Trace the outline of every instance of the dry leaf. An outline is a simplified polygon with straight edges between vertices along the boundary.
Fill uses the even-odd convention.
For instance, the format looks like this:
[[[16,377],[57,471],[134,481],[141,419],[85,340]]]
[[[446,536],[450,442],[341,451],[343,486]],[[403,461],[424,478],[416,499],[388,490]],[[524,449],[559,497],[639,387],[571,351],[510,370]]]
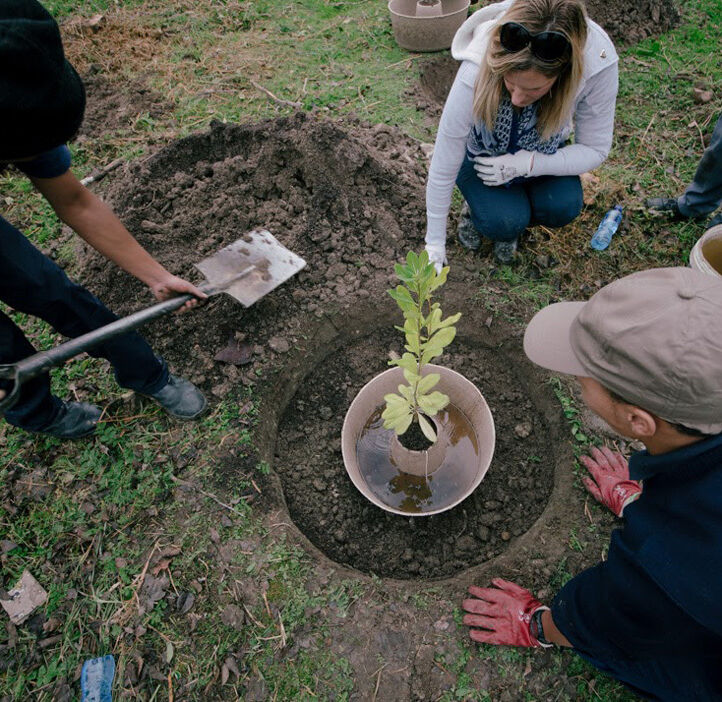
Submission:
[[[176,604],[176,609],[182,614],[186,614],[193,606],[195,598],[191,592],[186,591],[181,593],[178,598]]]
[[[234,657],[229,655],[225,658],[224,667],[234,674],[237,680],[240,678],[240,672],[237,665],[236,661]]]

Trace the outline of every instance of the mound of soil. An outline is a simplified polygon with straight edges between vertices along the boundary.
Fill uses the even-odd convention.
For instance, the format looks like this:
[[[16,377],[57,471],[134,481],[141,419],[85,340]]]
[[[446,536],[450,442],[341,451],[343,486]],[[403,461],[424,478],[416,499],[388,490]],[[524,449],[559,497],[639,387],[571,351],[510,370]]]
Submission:
[[[409,249],[421,249],[425,224],[424,195],[426,159],[417,142],[383,123],[372,127],[354,121],[346,128],[299,113],[293,117],[244,126],[213,125],[209,132],[178,140],[142,163],[131,164],[111,184],[106,196],[130,230],[147,249],[172,271],[198,281],[200,275],[191,265],[258,227],[266,228],[286,246],[306,260],[308,268],[247,310],[220,295],[199,314],[167,318],[146,329],[146,335],[177,369],[209,388],[227,380],[254,382],[262,365],[294,344],[308,323],[298,321],[302,315],[321,318],[361,299],[383,294],[395,261]],[[126,313],[148,303],[148,293],[139,282],[124,277],[120,285],[118,269],[89,250],[82,278],[116,312]],[[254,352],[252,362],[240,368],[214,362],[215,353],[227,346],[229,340],[248,341]],[[226,394],[223,385],[215,394]]]
[[[627,46],[638,42],[650,36],[655,36],[667,32],[678,24],[680,19],[680,13],[674,0],[586,0],[587,9],[590,17],[604,28],[617,46]]]
[[[494,557],[507,547],[509,540],[524,533],[544,510],[553,484],[554,457],[548,443],[549,430],[543,411],[535,404],[539,392],[530,393],[529,379],[519,375],[531,370],[529,364],[516,364],[495,345],[480,344],[477,339],[456,340],[441,364],[456,369],[480,388],[493,412],[497,436],[493,464],[479,487],[460,506],[436,516],[408,518],[387,513],[368,502],[355,488],[346,473],[340,451],[341,430],[346,410],[360,388],[370,379],[387,368],[388,352],[402,353],[403,336],[389,327],[332,352],[303,382],[279,425],[275,465],[286,487],[286,498],[293,520],[318,548],[336,561],[382,577],[409,578],[448,576]]]

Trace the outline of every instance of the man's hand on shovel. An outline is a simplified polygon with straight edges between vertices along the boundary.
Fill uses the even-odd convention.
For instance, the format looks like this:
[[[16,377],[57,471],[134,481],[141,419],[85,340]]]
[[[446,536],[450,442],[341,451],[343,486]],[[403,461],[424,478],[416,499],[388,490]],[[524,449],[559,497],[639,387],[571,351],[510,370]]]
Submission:
[[[199,299],[203,300],[207,298],[207,294],[191,283],[177,276],[168,273],[165,277],[161,279],[157,282],[149,285],[150,289],[157,300],[164,301],[180,294],[190,294],[196,296],[184,304],[178,311],[178,313],[185,312],[195,307],[199,304]]]

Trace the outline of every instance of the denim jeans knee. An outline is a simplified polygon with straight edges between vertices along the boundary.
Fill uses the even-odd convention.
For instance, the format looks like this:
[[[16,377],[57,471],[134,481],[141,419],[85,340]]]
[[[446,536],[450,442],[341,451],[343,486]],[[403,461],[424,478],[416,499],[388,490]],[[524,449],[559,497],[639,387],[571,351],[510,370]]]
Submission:
[[[526,187],[531,205],[531,219],[533,224],[539,224],[553,228],[558,228],[570,223],[580,215],[583,205],[583,194],[580,180],[578,176],[546,176],[531,179],[527,182]]]

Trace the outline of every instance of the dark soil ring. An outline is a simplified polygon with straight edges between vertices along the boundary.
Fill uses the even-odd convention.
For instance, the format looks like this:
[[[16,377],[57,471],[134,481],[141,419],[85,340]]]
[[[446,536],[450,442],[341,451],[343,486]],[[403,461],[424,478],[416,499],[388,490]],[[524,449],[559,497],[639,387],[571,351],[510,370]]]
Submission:
[[[286,500],[294,522],[316,546],[333,560],[383,577],[408,578],[448,576],[491,559],[503,551],[511,539],[522,535],[542,513],[552,490],[555,458],[549,442],[550,427],[537,385],[528,375],[530,363],[519,363],[500,348],[494,335],[471,334],[456,340],[442,364],[454,368],[481,388],[492,410],[498,434],[493,464],[480,486],[462,504],[443,514],[422,518],[389,514],[368,502],[350,482],[341,457],[339,439],[345,412],[359,389],[385,367],[390,351],[403,352],[401,335],[389,325],[333,351],[304,379],[280,422],[274,466],[283,481]]]

